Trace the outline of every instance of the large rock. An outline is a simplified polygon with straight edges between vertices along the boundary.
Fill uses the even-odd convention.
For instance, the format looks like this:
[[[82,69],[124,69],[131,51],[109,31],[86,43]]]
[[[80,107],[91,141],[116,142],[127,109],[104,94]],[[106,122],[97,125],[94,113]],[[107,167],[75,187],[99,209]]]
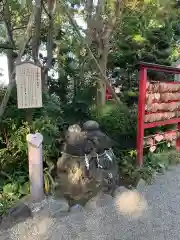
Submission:
[[[83,130],[88,131],[94,130],[98,130],[99,129],[99,125],[96,121],[92,120],[90,120],[86,122],[83,124]]]
[[[137,190],[140,191],[144,190],[147,184],[146,183],[143,179],[140,179],[137,185]]]
[[[100,193],[98,195],[92,198],[86,203],[85,208],[87,210],[94,210],[98,208],[98,207],[102,207],[106,205],[112,204],[113,199],[111,195]]]
[[[14,219],[20,218],[24,218],[31,217],[31,211],[28,206],[22,203],[17,204],[15,207],[14,207],[9,210],[8,213],[9,216]]]
[[[68,202],[64,199],[54,199],[53,197],[49,197],[38,203],[36,203],[32,205],[32,211],[34,216],[39,215],[41,215],[49,217],[60,217],[66,215],[68,215],[67,214],[69,210],[69,206]]]
[[[28,218],[30,218],[32,217],[32,213],[30,208],[25,204],[21,202],[20,202],[13,207],[8,210],[7,214],[3,215],[1,218],[0,224],[5,228],[14,223],[18,223],[19,222],[24,221]]]

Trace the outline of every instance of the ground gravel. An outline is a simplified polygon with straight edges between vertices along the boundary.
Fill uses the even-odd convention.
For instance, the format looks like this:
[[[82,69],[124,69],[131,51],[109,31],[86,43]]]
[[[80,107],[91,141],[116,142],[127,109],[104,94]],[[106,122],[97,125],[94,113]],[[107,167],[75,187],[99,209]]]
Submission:
[[[77,213],[72,213],[67,216],[59,218],[51,218],[43,216],[38,216],[34,219],[30,219],[22,223],[14,225],[11,229],[5,230],[1,229],[0,240],[20,240],[24,239],[29,240],[72,240],[99,240],[97,239],[106,240],[176,240],[180,239],[180,166],[176,166],[165,173],[165,175],[156,176],[156,179],[152,185],[146,186],[138,192],[134,191],[126,192],[121,194],[111,201],[105,206],[92,210],[85,211]]]

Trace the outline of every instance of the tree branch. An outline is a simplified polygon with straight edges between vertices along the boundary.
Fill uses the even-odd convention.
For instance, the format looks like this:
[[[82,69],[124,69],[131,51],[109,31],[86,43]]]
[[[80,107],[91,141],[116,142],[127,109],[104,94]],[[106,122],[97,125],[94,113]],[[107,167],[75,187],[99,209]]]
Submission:
[[[115,12],[113,16],[109,18],[108,22],[105,26],[103,33],[103,39],[109,39],[110,36],[116,24],[116,22],[119,17],[121,13],[122,0],[116,0],[114,8],[115,10]]]
[[[92,18],[93,6],[93,0],[86,0],[85,7],[87,14],[87,26]]]
[[[91,50],[87,42],[82,36],[79,30],[78,26],[76,22],[72,17],[69,11],[67,6],[65,5],[63,1],[61,1],[61,3],[63,7],[64,11],[68,17],[70,22],[74,28],[76,32],[80,39],[80,40],[86,47],[96,66],[102,78],[102,79],[106,84],[110,90],[111,93],[114,99],[118,102],[120,102],[119,98],[118,97],[112,88],[107,77],[104,74],[99,64],[98,63],[98,62]]]
[[[0,45],[0,49],[15,49],[12,45],[4,43],[1,43]]]
[[[26,26],[21,26],[23,27],[12,28],[12,31],[20,30],[25,29],[28,27]]]
[[[49,13],[48,12],[48,11],[45,6],[44,1],[42,1],[42,7],[44,10],[46,14],[49,18],[51,17]]]
[[[27,43],[28,43],[29,39],[31,35],[31,31],[34,23],[34,19],[36,14],[36,11],[38,11],[38,7],[35,6],[33,9],[33,10],[29,19],[29,20],[26,31],[24,35],[24,37],[20,45],[21,47],[18,53],[18,58],[17,56],[16,62],[18,62],[20,61]],[[16,81],[10,81],[5,94],[3,99],[1,103],[0,110],[0,119],[1,119],[3,115],[8,102],[11,94],[11,92],[14,86],[15,82]],[[13,79],[15,73],[15,69],[14,69],[11,75],[11,79]]]
[[[4,20],[3,18],[6,27],[8,38],[9,43],[13,46],[15,46],[14,39],[13,41],[13,36],[11,26],[11,16],[9,8],[9,5],[7,1],[6,4],[4,6]]]
[[[96,13],[95,17],[96,21],[101,21],[102,20],[102,16],[104,11],[104,4],[105,4],[104,0],[98,0],[98,2],[96,8]]]
[[[87,23],[86,38],[87,42],[90,44],[92,43],[91,35],[91,31],[89,30],[91,30],[92,20],[93,4],[93,0],[86,0],[85,5],[85,9],[87,13],[86,19]]]
[[[40,42],[41,28],[41,17],[42,9],[41,4],[40,6],[36,12],[35,19],[35,23],[34,32],[32,38],[32,56],[35,64],[39,63],[38,62],[38,55]],[[41,1],[42,3],[42,0]]]

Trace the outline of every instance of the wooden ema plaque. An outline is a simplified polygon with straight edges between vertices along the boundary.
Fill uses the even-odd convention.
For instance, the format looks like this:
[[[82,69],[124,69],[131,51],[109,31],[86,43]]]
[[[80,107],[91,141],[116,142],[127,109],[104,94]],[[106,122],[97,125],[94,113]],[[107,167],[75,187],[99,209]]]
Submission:
[[[147,71],[152,70],[160,72],[164,72],[176,74],[180,74],[180,69],[171,67],[141,62],[140,65],[140,71],[139,75],[140,79],[139,86],[138,116],[137,137],[136,150],[137,148],[137,163],[140,167],[143,163],[143,153],[144,147],[148,145],[153,152],[156,148],[156,144],[162,140],[169,141],[175,141],[176,148],[179,152],[180,148],[180,142],[179,138],[180,134],[180,82],[169,82],[147,81]],[[171,124],[177,124],[177,129],[175,130],[163,133],[159,133],[148,139],[144,135],[144,130],[147,129]]]
[[[41,67],[38,66],[33,63],[29,62],[24,62],[16,66],[16,80],[17,90],[18,108],[21,109],[34,108],[38,108],[42,107],[42,92],[41,73]]]

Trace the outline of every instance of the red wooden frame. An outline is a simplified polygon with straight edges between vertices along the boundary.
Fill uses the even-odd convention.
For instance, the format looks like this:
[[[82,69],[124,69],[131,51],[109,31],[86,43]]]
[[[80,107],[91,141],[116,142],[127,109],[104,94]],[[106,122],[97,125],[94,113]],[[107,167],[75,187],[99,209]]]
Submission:
[[[137,163],[140,167],[143,163],[143,151],[144,145],[143,147],[144,135],[144,130],[146,129],[155,127],[160,126],[174,124],[178,123],[178,129],[180,132],[180,117],[178,118],[155,122],[149,123],[145,123],[144,121],[145,113],[146,93],[147,76],[147,72],[148,70],[152,70],[162,72],[172,73],[176,74],[180,74],[180,69],[172,67],[155,64],[148,63],[144,62],[140,62],[140,66],[139,77],[140,81],[139,82],[139,91],[138,110],[138,114],[137,135],[137,140],[136,144],[137,154]],[[180,139],[178,139],[176,144],[177,150],[180,150]],[[167,84],[173,82],[166,82]],[[175,82],[174,82],[172,83],[177,83]]]

